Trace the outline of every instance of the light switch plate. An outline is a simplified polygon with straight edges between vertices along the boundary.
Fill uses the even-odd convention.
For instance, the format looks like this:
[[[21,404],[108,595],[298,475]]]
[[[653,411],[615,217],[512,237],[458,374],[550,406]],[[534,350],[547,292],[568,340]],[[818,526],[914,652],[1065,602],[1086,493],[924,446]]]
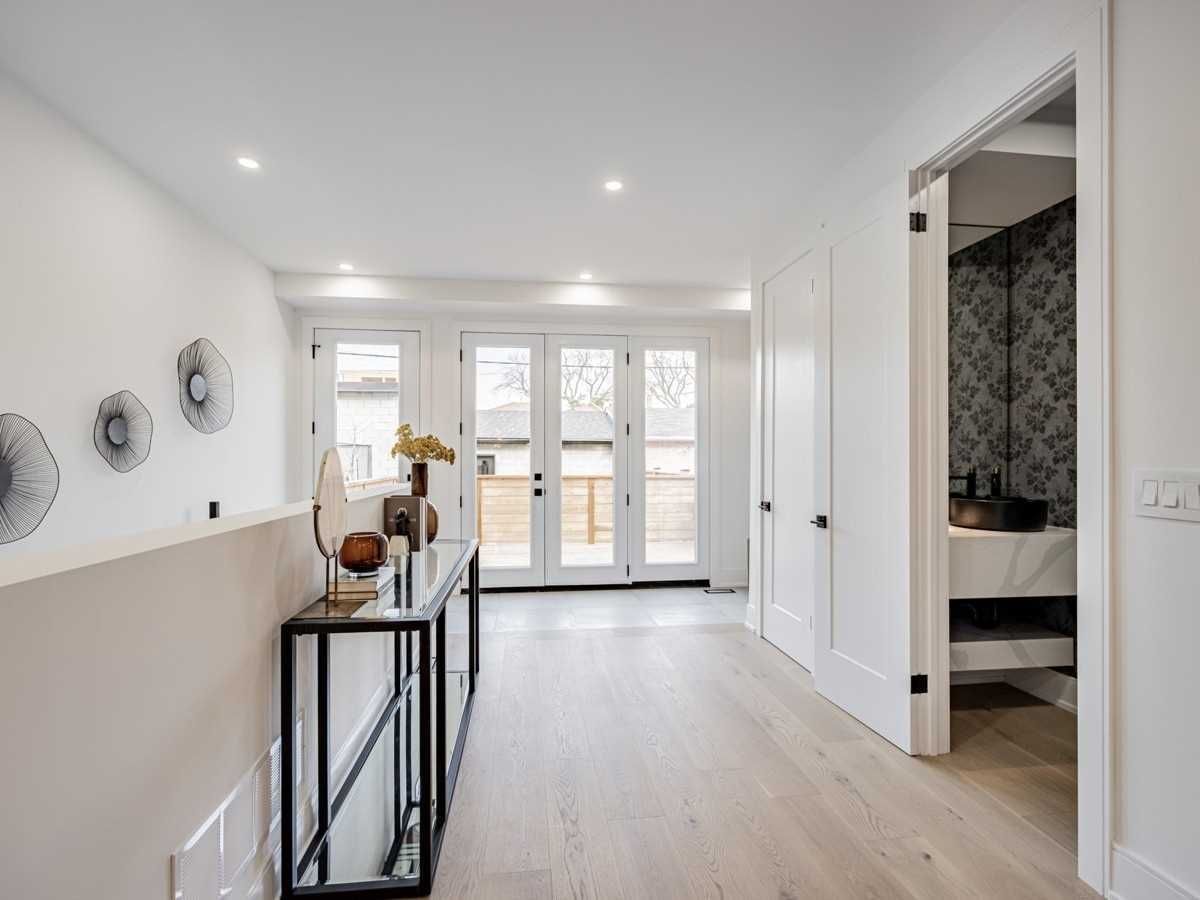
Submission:
[[[1136,516],[1162,518],[1183,521],[1200,522],[1200,469],[1157,469],[1139,468],[1134,471],[1132,482],[1133,503]]]

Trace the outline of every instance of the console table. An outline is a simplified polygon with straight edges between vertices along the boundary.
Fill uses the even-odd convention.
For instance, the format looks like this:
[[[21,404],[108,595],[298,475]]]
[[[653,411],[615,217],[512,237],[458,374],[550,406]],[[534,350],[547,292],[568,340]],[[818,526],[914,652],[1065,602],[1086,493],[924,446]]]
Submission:
[[[410,553],[403,573],[397,572],[394,596],[368,601],[318,601],[281,625],[281,890],[283,899],[334,896],[347,900],[426,896],[431,890],[468,726],[479,665],[479,592],[478,541],[438,539],[421,551]],[[330,637],[367,633],[390,635],[393,669],[388,700],[358,746],[352,748],[339,783],[334,784],[331,768],[330,711],[331,704]],[[296,695],[297,663],[304,640],[315,640],[316,796],[297,798]],[[453,640],[465,643],[465,659],[455,665],[453,649],[448,650],[447,619],[452,618]],[[458,589],[464,576],[469,580],[465,599]]]

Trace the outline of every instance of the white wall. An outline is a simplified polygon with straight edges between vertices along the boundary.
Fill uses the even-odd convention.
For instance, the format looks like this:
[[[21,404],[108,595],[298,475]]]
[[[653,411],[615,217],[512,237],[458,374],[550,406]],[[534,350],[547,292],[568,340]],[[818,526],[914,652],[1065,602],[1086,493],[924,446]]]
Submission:
[[[244,900],[257,877],[266,872],[266,897],[275,896],[270,853],[278,850],[278,829],[269,835],[271,748],[279,733],[279,624],[321,595],[324,570],[313,540],[311,513],[302,509],[287,517],[0,588],[0,765],[5,773],[0,850],[4,897],[50,900],[73,897],[95,900],[157,900],[169,897],[170,856],[238,789],[226,820],[226,860],[232,900]],[[384,677],[380,637],[371,635],[333,641],[332,659],[334,754],[353,734],[354,722]],[[297,719],[311,727],[314,697],[312,641],[300,647]],[[198,882],[216,883],[216,841],[201,841],[189,862]],[[350,528],[380,527],[382,498],[351,503]],[[306,742],[301,796],[315,789],[315,741]],[[235,879],[234,868],[248,855],[252,857]]]
[[[1195,149],[1200,143],[1195,85],[1200,84],[1200,5],[1192,0],[1117,0],[1114,11],[1113,174],[1114,198],[1114,355],[1116,491],[1114,515],[1115,581],[1114,614],[1117,844],[1200,897],[1200,825],[1194,811],[1200,806],[1200,716],[1196,715],[1200,660],[1194,644],[1200,632],[1200,527],[1186,523],[1135,517],[1129,492],[1135,466],[1200,466],[1200,417],[1196,413],[1200,387],[1200,278],[1196,250],[1200,179]],[[1169,896],[1129,891],[1125,898]]]
[[[1200,532],[1184,523],[1134,518],[1128,495],[1132,469],[1137,466],[1200,466],[1200,421],[1194,412],[1200,389],[1197,337],[1200,332],[1200,301],[1194,251],[1195,214],[1200,192],[1194,149],[1200,139],[1193,88],[1200,77],[1200,6],[1191,0],[1114,0],[1111,32],[1113,52],[1113,350],[1115,466],[1113,631],[1114,833],[1117,849],[1112,889],[1127,900],[1200,896],[1200,831],[1194,811],[1200,803],[1200,773],[1195,764],[1200,735],[1194,692],[1200,669],[1193,638],[1200,630],[1196,560],[1200,547]],[[928,160],[1074,51],[1083,29],[1092,29],[1106,3],[1089,0],[1049,0],[1025,4],[994,34],[839,172],[829,175],[823,188],[796,196],[792,213],[765,226],[751,263],[756,307],[762,283],[810,248],[821,245],[824,220],[856,205],[878,187]],[[751,455],[753,486],[760,483],[758,444]],[[752,600],[757,599],[759,572],[751,571]],[[857,415],[887,414],[882,410],[856,410]],[[757,362],[762,351],[757,339],[752,352]]]
[[[298,371],[293,350],[296,318],[291,309],[275,300],[271,272],[11,81],[0,74],[0,392],[0,412],[17,412],[40,426],[60,468],[60,493],[41,527],[27,539],[0,547],[2,557],[206,518],[208,500],[220,500],[224,514],[276,505],[289,498],[289,388]],[[175,359],[185,345],[201,336],[211,339],[231,363],[235,380],[235,411],[230,427],[214,435],[199,434],[181,417]],[[92,428],[100,400],[124,388],[133,391],[151,411],[155,427],[150,459],[128,474],[117,473],[94,450]]]

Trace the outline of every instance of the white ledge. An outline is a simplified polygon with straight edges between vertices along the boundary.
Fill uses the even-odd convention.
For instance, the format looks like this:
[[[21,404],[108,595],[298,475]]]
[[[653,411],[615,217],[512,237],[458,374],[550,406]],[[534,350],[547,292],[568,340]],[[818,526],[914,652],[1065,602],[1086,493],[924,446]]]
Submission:
[[[311,515],[314,503],[309,499],[278,506],[101,540],[73,547],[40,551],[0,560],[0,588],[115,560],[182,544],[301,515]],[[348,489],[348,499],[351,503],[399,492],[408,485],[378,485],[364,490]]]

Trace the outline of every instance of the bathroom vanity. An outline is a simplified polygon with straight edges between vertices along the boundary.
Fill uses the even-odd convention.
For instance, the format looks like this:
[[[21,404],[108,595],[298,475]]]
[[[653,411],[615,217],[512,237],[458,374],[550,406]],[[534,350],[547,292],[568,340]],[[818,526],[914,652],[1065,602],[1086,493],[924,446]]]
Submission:
[[[1001,605],[1033,598],[1062,598],[1076,595],[1076,532],[1069,528],[1047,527],[1045,531],[1024,533],[963,528],[951,525],[949,529],[949,596],[951,600],[983,600]],[[1069,666],[1074,664],[1074,637],[1039,624],[1002,622],[992,628],[952,619],[950,630],[950,669],[952,673]]]

